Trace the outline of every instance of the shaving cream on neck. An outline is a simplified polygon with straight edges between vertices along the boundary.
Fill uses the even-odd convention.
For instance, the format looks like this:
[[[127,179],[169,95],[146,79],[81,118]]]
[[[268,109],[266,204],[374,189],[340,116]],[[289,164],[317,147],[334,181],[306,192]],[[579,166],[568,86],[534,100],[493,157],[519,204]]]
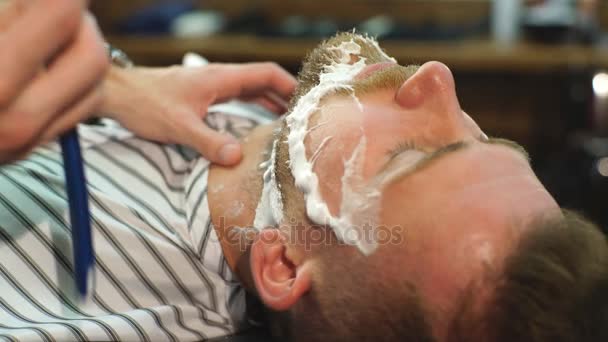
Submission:
[[[263,166],[266,168],[263,174],[263,187],[261,197],[257,207],[253,225],[255,229],[260,230],[269,227],[276,227],[283,220],[283,208],[281,194],[278,183],[277,183],[275,174],[277,138],[273,143],[269,159]]]

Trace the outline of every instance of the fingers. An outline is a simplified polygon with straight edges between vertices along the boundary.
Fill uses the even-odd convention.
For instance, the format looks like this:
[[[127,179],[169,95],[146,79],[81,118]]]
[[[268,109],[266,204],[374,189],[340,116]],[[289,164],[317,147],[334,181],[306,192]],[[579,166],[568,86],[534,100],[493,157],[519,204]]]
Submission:
[[[72,128],[79,122],[87,118],[90,114],[99,104],[102,98],[101,88],[98,88],[69,110],[61,119],[54,123],[42,133],[33,131],[27,128],[32,126],[31,125],[23,127],[19,126],[12,129],[4,130],[0,130],[0,133],[5,139],[0,140],[0,164],[11,161],[20,159],[24,157],[40,142],[47,142],[53,139]],[[16,144],[2,144],[10,141],[18,143]]]
[[[80,122],[89,117],[102,100],[101,86],[88,95],[71,109],[57,121],[52,123],[49,128],[41,132],[33,131],[27,128],[20,127],[10,130],[11,134],[3,134],[3,140],[0,140],[0,164],[10,161],[20,159],[28,154],[38,143],[51,141],[75,126]],[[11,141],[18,143],[14,145],[2,144],[2,142]]]
[[[89,117],[96,110],[103,98],[102,87],[98,86],[73,106],[65,111],[60,118],[49,125],[40,127],[35,116],[15,111],[6,114],[11,117],[4,123],[0,122],[0,158],[0,164],[23,156],[40,142],[47,142],[55,138]]]
[[[246,102],[255,103],[269,111],[275,114],[280,115],[287,111],[287,103],[281,99],[273,93],[267,93],[260,96],[250,96],[240,97],[239,100]]]
[[[289,101],[295,89],[296,83],[296,79],[285,70],[275,63],[252,63],[236,65],[218,65],[217,68],[223,68],[220,72],[218,69],[218,86],[216,89],[218,102],[229,98],[246,96],[259,95],[266,93],[275,93],[278,97],[284,101]]]
[[[7,129],[3,127],[0,127],[0,134],[2,134],[2,139],[0,139],[0,165],[4,164],[4,163],[20,159],[21,156],[25,155],[27,151],[31,149],[33,145],[29,143],[31,140],[29,133],[18,129],[18,127],[11,127],[14,129]]]
[[[74,104],[96,87],[103,78],[107,69],[109,62],[99,34],[90,19],[85,19],[81,30],[73,44],[62,54],[56,58],[46,71],[41,74],[18,98],[13,105],[19,112],[30,113],[39,117],[41,126],[46,125],[58,115],[62,115]]]
[[[46,69],[37,68],[34,77],[25,88],[16,93],[15,98],[0,108],[0,161],[10,160],[28,151],[43,138],[48,139],[76,124],[81,119],[87,117],[99,102],[96,88],[103,79],[106,70],[109,64],[106,53],[95,25],[88,19],[84,19],[78,34],[62,54],[58,55]],[[19,66],[21,58],[13,61],[14,66]]]
[[[190,124],[185,125],[187,128],[187,134],[178,143],[189,145],[195,149],[211,162],[226,166],[234,165],[240,161],[242,157],[242,150],[238,141],[233,137],[229,135],[220,133],[210,128],[201,120],[194,117]]]
[[[24,7],[19,15],[10,22],[7,28],[0,35],[0,73],[3,77],[0,83],[0,105],[4,105],[24,88],[29,81],[34,78],[38,71],[75,37],[80,27],[85,7],[85,2],[81,0],[47,0],[29,3]]]
[[[278,105],[273,101],[265,97],[261,97],[253,100],[253,102],[273,113],[278,115],[284,112],[284,108],[280,105]]]
[[[98,87],[87,95],[79,102],[65,113],[57,120],[52,123],[49,128],[43,132],[41,142],[47,142],[54,139],[60,135],[66,132],[81,122],[89,118],[99,105],[103,98],[102,87]]]

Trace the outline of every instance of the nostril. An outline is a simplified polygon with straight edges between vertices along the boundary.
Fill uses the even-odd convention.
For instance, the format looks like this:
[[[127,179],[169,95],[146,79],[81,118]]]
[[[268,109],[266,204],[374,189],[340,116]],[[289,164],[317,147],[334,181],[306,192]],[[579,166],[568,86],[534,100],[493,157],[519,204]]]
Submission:
[[[437,113],[444,113],[452,115],[460,112],[460,107],[456,95],[454,79],[448,67],[441,63],[437,62],[429,62],[421,66],[415,74],[402,84],[395,95],[395,99],[398,104],[405,108],[411,109],[423,106],[430,111]]]
[[[419,84],[408,84],[408,82],[412,80],[410,79],[403,84],[397,91],[395,95],[395,100],[401,107],[411,109],[418,107],[422,104],[424,95],[422,90]]]

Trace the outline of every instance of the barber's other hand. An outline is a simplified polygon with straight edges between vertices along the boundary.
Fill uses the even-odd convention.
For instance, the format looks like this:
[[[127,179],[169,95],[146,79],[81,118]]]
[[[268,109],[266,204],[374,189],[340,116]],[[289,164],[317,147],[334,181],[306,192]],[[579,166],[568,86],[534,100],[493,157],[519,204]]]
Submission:
[[[0,9],[0,102],[0,163],[12,161],[23,156],[37,144],[55,137],[89,116],[101,101],[101,89],[99,85],[103,79],[109,63],[102,39],[93,18],[86,14],[86,0],[53,0],[37,1],[11,0]]]
[[[241,146],[234,137],[217,132],[207,126],[202,119],[206,115],[208,107],[212,104],[236,98],[257,103],[278,114],[285,113],[287,103],[295,88],[296,82],[294,77],[275,63],[251,63],[247,64],[211,64],[201,67],[140,68],[123,69],[112,68],[106,81],[104,92],[106,96],[101,112],[105,115],[115,119],[139,136],[164,143],[174,143],[186,145],[194,148],[210,161],[228,166],[239,162],[242,156]]]

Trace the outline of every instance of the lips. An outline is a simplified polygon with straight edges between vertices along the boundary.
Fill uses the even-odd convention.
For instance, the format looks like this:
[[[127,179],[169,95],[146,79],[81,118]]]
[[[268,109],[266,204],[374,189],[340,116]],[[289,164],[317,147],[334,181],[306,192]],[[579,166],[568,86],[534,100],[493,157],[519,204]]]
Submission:
[[[379,71],[393,66],[397,64],[393,62],[381,62],[383,63],[378,63],[369,65],[364,68],[355,78],[355,80],[361,80],[366,78]]]

